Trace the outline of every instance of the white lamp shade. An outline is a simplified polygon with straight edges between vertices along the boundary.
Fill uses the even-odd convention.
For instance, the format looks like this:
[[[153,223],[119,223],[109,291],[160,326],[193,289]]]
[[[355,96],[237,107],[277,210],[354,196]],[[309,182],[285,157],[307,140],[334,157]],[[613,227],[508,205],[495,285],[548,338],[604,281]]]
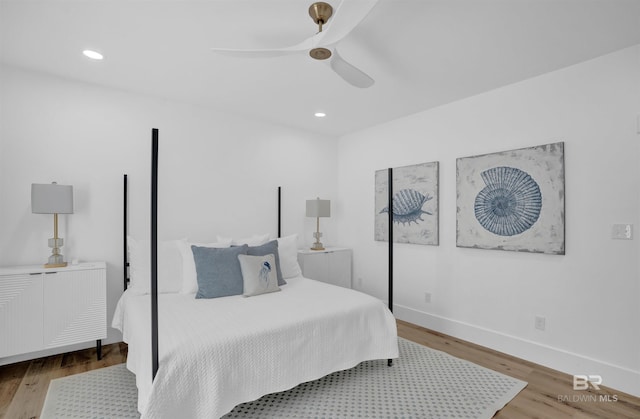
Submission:
[[[32,213],[41,214],[73,214],[73,187],[70,185],[60,185],[53,183],[51,184],[31,184],[31,201]]]
[[[306,217],[330,217],[330,200],[323,200],[319,199],[309,200],[306,201]]]

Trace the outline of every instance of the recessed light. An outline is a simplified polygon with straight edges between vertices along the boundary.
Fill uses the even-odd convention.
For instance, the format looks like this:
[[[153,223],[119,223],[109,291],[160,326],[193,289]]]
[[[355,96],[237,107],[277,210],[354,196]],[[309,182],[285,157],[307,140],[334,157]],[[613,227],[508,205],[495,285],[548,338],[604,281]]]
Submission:
[[[91,50],[84,50],[83,53],[85,56],[91,59],[96,60],[101,60],[103,59],[103,55],[98,52]]]
[[[313,115],[319,118],[322,118],[326,116],[326,113],[322,112],[317,112]]]

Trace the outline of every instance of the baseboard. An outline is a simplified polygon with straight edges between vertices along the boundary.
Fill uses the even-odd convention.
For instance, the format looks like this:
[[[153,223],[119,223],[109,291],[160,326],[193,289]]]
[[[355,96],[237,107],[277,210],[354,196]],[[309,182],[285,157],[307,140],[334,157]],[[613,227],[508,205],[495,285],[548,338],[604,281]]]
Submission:
[[[640,398],[640,371],[636,371],[546,345],[502,333],[470,324],[423,312],[405,306],[394,304],[394,315],[399,319],[442,333],[532,362],[572,375],[577,374],[585,375],[594,374],[600,375],[603,380],[602,385]]]

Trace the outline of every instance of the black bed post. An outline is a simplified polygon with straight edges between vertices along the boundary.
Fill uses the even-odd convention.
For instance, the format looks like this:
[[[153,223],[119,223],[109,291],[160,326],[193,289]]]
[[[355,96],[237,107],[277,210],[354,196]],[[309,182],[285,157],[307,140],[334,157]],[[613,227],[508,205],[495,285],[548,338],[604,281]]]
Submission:
[[[388,167],[388,238],[389,242],[388,251],[389,252],[388,257],[388,300],[389,310],[393,313],[393,185],[392,181],[393,175],[393,169]]]
[[[158,316],[157,261],[157,212],[158,190],[158,129],[152,128],[152,162],[151,185],[151,258],[151,299],[152,343],[152,380],[155,379],[158,369],[159,362],[158,355]]]
[[[281,236],[281,186],[278,186],[278,195],[277,200],[278,208],[277,213],[278,211],[277,230],[277,237],[280,238]]]
[[[128,203],[127,199],[128,195],[127,188],[127,174],[124,174],[123,183],[123,274],[124,290],[126,290],[128,285],[128,264],[129,266],[128,257],[127,246],[128,224],[127,213]]]
[[[388,244],[388,303],[389,309],[393,314],[393,181],[392,183],[393,175],[393,169],[388,167]],[[392,366],[393,360],[388,358],[387,363],[389,367]]]

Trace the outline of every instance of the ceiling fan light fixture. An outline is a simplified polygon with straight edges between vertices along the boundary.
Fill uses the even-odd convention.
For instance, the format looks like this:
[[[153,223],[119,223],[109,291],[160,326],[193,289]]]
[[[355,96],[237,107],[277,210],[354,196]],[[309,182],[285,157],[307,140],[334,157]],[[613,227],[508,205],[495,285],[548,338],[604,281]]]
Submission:
[[[330,50],[329,49],[320,47],[321,48],[315,48],[309,51],[309,55],[313,58],[317,60],[324,60],[330,58],[332,54]]]

